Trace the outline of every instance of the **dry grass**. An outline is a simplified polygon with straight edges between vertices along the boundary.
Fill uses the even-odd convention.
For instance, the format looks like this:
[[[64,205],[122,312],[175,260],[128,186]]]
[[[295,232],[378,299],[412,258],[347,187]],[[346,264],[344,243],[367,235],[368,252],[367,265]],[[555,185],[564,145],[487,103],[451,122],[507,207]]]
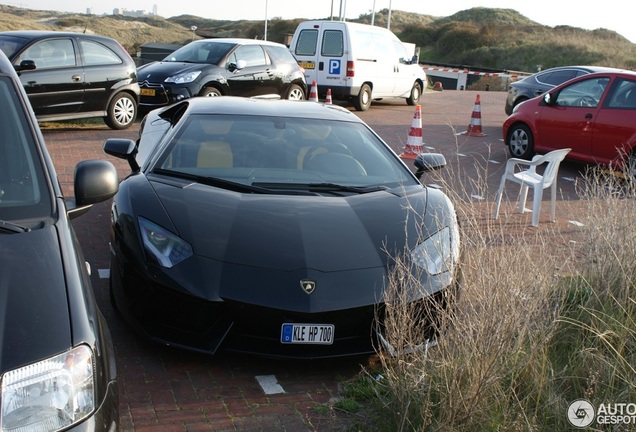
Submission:
[[[457,194],[451,197],[457,204],[463,240],[463,278],[461,299],[453,309],[438,312],[441,336],[436,347],[397,357],[381,350],[378,354],[379,364],[363,373],[358,383],[371,388],[373,396],[367,399],[378,413],[372,431],[541,431],[570,430],[566,409],[573,400],[586,398],[596,406],[601,403],[630,403],[636,400],[636,263],[636,234],[632,220],[636,210],[636,191],[629,184],[597,172],[590,172],[588,177],[579,187],[580,200],[575,203],[584,227],[545,224],[535,228],[491,219],[492,203],[480,203]],[[418,340],[418,330],[399,283],[389,283],[387,339],[396,346],[413,346]],[[444,190],[483,190],[478,178],[460,188],[457,184]],[[397,269],[393,277],[403,281],[408,268]],[[460,179],[441,179],[446,185]]]

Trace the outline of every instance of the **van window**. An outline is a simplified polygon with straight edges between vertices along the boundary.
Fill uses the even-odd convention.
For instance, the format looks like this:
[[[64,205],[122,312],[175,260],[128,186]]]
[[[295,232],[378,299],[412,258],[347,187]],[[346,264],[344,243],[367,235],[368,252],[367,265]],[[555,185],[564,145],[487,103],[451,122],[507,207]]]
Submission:
[[[296,46],[295,55],[312,56],[316,55],[316,49],[318,37],[318,30],[314,29],[307,29],[300,32]]]
[[[408,54],[406,49],[403,44],[397,41],[393,41],[394,50],[397,57],[396,61],[401,62],[405,62],[410,61],[410,58]]]
[[[323,40],[321,53],[323,56],[334,57],[342,57],[344,50],[343,33],[339,30],[326,30],[323,34]]]

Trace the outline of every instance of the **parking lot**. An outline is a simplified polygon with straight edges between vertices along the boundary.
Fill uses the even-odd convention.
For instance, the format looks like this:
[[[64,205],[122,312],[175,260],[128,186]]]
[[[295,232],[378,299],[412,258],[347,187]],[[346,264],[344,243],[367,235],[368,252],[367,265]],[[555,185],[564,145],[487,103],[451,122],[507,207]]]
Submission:
[[[109,202],[96,205],[87,215],[73,221],[85,255],[92,268],[92,283],[101,309],[109,322],[116,348],[119,374],[121,431],[342,431],[356,417],[328,409],[320,409],[339,396],[339,383],[356,375],[372,358],[351,358],[323,361],[296,361],[278,360],[224,353],[210,357],[155,344],[133,335],[110,305],[108,292],[109,250]],[[475,107],[476,92],[443,91],[426,93],[421,99],[422,133],[425,151],[442,152],[450,163],[445,172],[465,177],[468,190],[463,192],[467,197],[487,203],[491,202],[502,174],[507,156],[501,135],[501,125],[505,117],[504,108],[505,92],[485,92],[480,94],[480,122],[484,136],[465,135]],[[118,137],[136,138],[140,126],[137,122],[129,130],[117,131],[102,126],[75,128],[53,127],[42,130],[66,195],[71,197],[74,165],[80,160],[97,158],[111,160],[117,167],[121,179],[129,172],[127,163],[107,156],[101,151],[105,138]],[[356,113],[399,153],[406,143],[415,109],[401,100],[374,102],[368,111]],[[576,200],[575,185],[581,166],[567,162],[562,164],[559,176],[560,196]],[[484,187],[471,186],[471,179],[483,179]],[[541,215],[541,224],[548,220],[547,204]],[[529,215],[517,215],[525,223],[529,225]],[[567,220],[573,215],[556,213],[558,217]]]

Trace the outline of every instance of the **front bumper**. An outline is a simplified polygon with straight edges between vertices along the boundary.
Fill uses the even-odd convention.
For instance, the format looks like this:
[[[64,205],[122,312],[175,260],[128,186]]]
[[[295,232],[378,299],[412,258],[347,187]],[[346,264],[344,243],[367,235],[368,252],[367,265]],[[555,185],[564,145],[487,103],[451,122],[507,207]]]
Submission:
[[[383,304],[370,304],[318,312],[301,312],[262,306],[231,300],[208,301],[182,292],[177,292],[146,278],[131,266],[127,266],[124,279],[120,279],[118,269],[111,269],[112,284],[118,309],[135,330],[144,336],[159,343],[213,355],[222,350],[277,357],[307,359],[328,358],[376,353],[384,329],[382,324],[384,311]],[[282,323],[325,324],[333,325],[335,337],[332,345],[286,344],[281,342]],[[425,308],[440,309],[446,305],[448,287],[425,298],[413,302],[414,310]],[[433,338],[437,323],[421,322],[423,340]],[[417,313],[421,317],[430,317],[429,313]]]
[[[140,92],[139,105],[144,108],[151,109],[162,107],[196,96],[197,92],[192,88],[188,86],[167,86],[167,85],[151,83],[145,81],[140,84]]]

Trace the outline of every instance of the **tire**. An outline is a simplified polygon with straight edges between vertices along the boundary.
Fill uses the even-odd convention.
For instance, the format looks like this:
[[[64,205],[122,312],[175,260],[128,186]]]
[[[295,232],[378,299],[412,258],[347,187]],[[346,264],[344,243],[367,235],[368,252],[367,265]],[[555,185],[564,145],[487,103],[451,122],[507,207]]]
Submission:
[[[213,97],[222,96],[222,94],[217,88],[213,87],[206,87],[201,91],[200,96],[203,97]]]
[[[372,98],[372,92],[371,87],[367,84],[363,84],[358,95],[353,99],[353,103],[354,107],[357,111],[364,111],[368,110],[371,104]]]
[[[406,100],[407,105],[412,106],[417,104],[418,103],[422,93],[422,89],[420,83],[416,81],[413,86],[411,90],[410,95]]]
[[[287,91],[285,97],[285,99],[290,100],[305,100],[305,94],[302,88],[296,84],[292,84]]]
[[[506,144],[512,157],[530,160],[534,155],[534,139],[530,129],[526,124],[518,123],[512,126],[508,132],[506,140]]]
[[[116,130],[121,130],[129,128],[133,123],[136,120],[138,107],[136,100],[129,94],[124,92],[121,92],[112,99],[107,110],[107,115],[104,119],[104,121],[109,128]]]

